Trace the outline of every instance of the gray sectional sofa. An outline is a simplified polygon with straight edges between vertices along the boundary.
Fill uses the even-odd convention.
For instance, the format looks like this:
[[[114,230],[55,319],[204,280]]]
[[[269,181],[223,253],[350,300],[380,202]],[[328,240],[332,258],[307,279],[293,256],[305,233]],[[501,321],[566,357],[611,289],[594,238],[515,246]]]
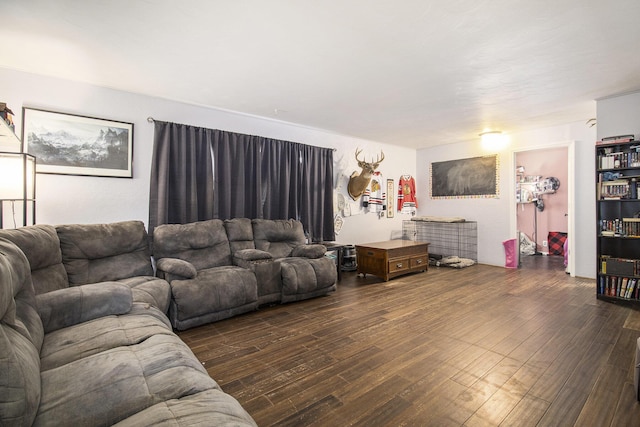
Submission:
[[[24,253],[11,241],[0,237],[0,426],[89,426],[210,425],[256,426],[252,419],[234,398],[224,393],[185,344],[173,333],[166,317],[158,308],[146,302],[134,302],[134,287],[126,283],[106,282],[61,288],[36,295],[30,263]]]
[[[150,252],[148,235],[143,223],[139,221],[125,221],[111,224],[71,225],[37,225],[24,227],[17,229],[0,230],[0,236],[13,242],[24,252],[29,262],[36,295],[61,289],[93,283],[116,281],[131,288],[135,301],[150,304],[165,313],[168,308],[171,294],[170,287],[166,281],[155,277]]]
[[[214,425],[255,426],[255,422],[234,398],[224,393],[171,328],[183,329],[253,310],[262,304],[294,301],[326,294],[336,289],[336,271],[334,263],[324,256],[325,247],[318,245],[305,245],[301,223],[294,221],[236,219],[227,221],[213,220],[190,224],[160,226],[155,229],[153,246],[158,269],[153,266],[149,238],[142,222],[131,221],[109,224],[75,225],[36,225],[13,230],[0,230],[0,425],[15,426],[73,425],[77,426]]]

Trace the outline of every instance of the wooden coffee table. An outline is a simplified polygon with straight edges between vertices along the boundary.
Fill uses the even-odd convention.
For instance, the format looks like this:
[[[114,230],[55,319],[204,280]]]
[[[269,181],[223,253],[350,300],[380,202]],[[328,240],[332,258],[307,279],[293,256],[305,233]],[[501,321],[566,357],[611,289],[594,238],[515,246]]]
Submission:
[[[392,240],[388,241],[362,244],[356,245],[357,267],[357,272],[366,276],[366,274],[372,274],[380,277],[387,281],[391,278],[413,272],[428,271],[428,247],[429,243],[404,240]]]

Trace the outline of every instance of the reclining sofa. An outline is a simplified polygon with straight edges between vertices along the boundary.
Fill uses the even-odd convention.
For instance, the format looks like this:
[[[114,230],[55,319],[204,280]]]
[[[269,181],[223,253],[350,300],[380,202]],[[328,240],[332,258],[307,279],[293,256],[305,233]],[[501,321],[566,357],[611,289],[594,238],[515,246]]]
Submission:
[[[135,302],[136,287],[126,281],[110,281],[58,288],[36,294],[33,279],[37,279],[39,286],[59,287],[66,272],[54,267],[46,274],[33,266],[17,245],[4,238],[0,238],[0,426],[79,426],[216,425],[255,426],[255,422],[234,398],[224,393],[185,344],[173,333],[165,315],[155,306],[148,302]],[[47,263],[31,253],[35,266]],[[103,267],[89,268],[89,278]],[[53,281],[47,284],[47,276]]]
[[[297,220],[273,220],[238,218],[224,221],[216,219],[185,224],[166,224],[157,226],[153,233],[153,253],[156,260],[158,275],[170,282],[172,293],[168,315],[175,329],[181,330],[218,320],[256,309],[260,305],[297,301],[327,294],[336,290],[337,270],[333,261],[324,256],[326,249],[323,245],[305,244],[303,225]]]

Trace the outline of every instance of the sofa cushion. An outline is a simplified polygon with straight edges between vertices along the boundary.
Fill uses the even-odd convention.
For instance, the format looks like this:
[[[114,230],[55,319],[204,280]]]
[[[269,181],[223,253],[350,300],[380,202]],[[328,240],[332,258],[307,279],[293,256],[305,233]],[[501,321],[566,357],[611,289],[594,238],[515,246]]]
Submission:
[[[62,328],[74,325],[104,316],[122,314],[129,312],[132,306],[132,294],[129,287],[115,282],[83,285],[54,291],[39,295],[36,298],[38,309],[46,333]]]
[[[104,351],[118,347],[139,344],[154,335],[161,334],[172,335],[170,326],[157,309],[149,306],[145,308],[138,304],[129,314],[102,317],[62,329],[46,334],[40,355],[41,370],[46,371]]]
[[[68,287],[68,280],[66,271],[62,262],[62,254],[60,248],[60,242],[58,236],[54,227],[50,225],[34,225],[16,229],[0,230],[0,237],[8,239],[17,245],[27,257],[30,265],[32,280],[36,295]]]
[[[55,226],[59,238],[63,263],[66,269],[70,285],[80,285],[108,281],[115,281],[136,276],[154,276],[153,268],[151,263],[148,236],[143,223],[139,221],[126,221],[110,224],[94,224],[84,225],[76,224]]]
[[[36,413],[41,394],[39,351],[42,345],[44,332],[36,309],[35,298],[28,260],[16,245],[5,239],[0,239],[0,425],[31,425]]]
[[[177,276],[177,278],[185,279],[191,279],[197,277],[197,271],[195,267],[189,262],[181,259],[175,258],[161,258],[156,261],[156,265],[159,270],[172,276]]]
[[[254,219],[252,221],[255,244],[256,249],[262,250],[270,253],[276,258],[285,257],[290,256],[294,247],[305,244],[305,237],[303,227],[301,222],[292,219],[288,220],[276,220]]]
[[[190,262],[198,271],[209,268],[232,264],[230,247],[222,220],[215,219],[184,224],[163,224],[154,228],[153,241],[153,254],[156,259],[167,258],[177,258]]]
[[[219,388],[187,346],[174,334],[156,334],[138,344],[113,348],[42,372],[42,397],[35,424],[39,426],[79,426],[83,425],[100,426],[109,426],[163,401],[180,398],[207,390]]]
[[[282,302],[291,302],[318,296],[332,292],[336,290],[336,285],[337,273],[334,262],[328,258],[324,257],[316,259],[296,258],[297,257],[280,259],[282,279]]]
[[[127,286],[131,289],[134,302],[146,303],[156,307],[166,314],[168,311],[171,292],[168,282],[162,279],[152,276],[138,276],[119,280],[116,282]]]
[[[246,218],[225,219],[224,223],[232,254],[234,254],[240,250],[251,249],[255,249],[255,246],[253,234],[252,223],[250,219]]]
[[[326,248],[324,245],[316,244],[311,244],[307,245],[301,245],[294,248],[290,256],[297,257],[301,257],[313,259],[314,258],[319,258],[324,256],[326,252]]]
[[[234,398],[217,389],[211,389],[199,393],[159,403],[124,420],[113,427],[165,426],[170,427],[181,426],[258,426],[255,422]]]
[[[182,329],[218,320],[255,309],[257,305],[257,282],[254,273],[246,269],[234,266],[222,266],[199,271],[196,279],[184,280],[175,280],[171,281],[172,295],[171,318],[173,326],[178,329]],[[193,322],[188,321],[195,318]]]

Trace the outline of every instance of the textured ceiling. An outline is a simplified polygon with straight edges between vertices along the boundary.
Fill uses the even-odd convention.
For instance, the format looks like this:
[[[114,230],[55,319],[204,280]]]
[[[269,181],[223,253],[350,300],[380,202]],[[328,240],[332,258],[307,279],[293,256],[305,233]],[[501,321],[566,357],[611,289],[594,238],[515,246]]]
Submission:
[[[207,0],[176,1],[162,0],[24,0],[18,1],[0,0],[0,66],[286,121],[372,140],[417,148],[474,139],[486,127],[510,132],[588,119],[595,116],[595,99],[640,89],[640,0],[449,0],[445,1],[407,0],[229,1]]]

